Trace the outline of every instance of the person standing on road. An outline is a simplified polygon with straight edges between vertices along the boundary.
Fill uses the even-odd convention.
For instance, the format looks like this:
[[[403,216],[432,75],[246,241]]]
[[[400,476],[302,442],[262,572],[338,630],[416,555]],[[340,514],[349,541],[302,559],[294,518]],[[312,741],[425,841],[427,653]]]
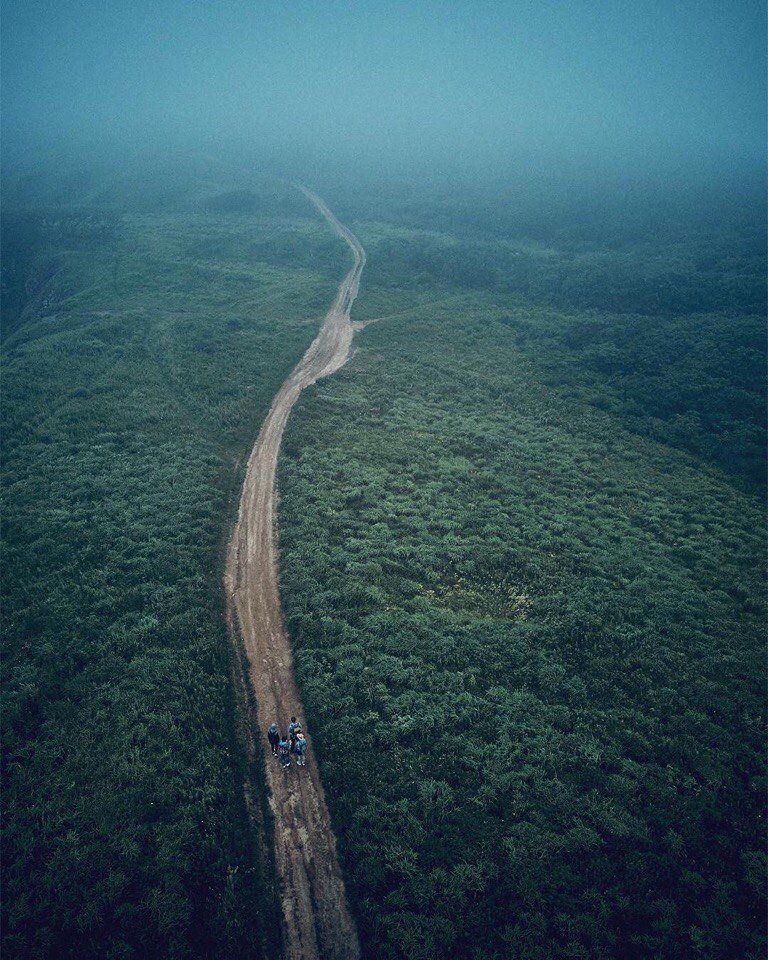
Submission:
[[[290,749],[292,753],[295,748],[297,734],[302,731],[301,723],[297,721],[296,716],[292,716],[288,729],[288,736],[290,743]]]
[[[281,738],[276,723],[272,723],[268,731],[268,740],[271,748],[272,756],[278,756],[278,746]]]
[[[296,762],[298,766],[303,767],[306,761],[307,742],[302,732],[298,732],[295,745]]]
[[[291,763],[289,742],[285,738],[281,738],[278,747],[278,753],[282,767],[285,768],[289,767]]]

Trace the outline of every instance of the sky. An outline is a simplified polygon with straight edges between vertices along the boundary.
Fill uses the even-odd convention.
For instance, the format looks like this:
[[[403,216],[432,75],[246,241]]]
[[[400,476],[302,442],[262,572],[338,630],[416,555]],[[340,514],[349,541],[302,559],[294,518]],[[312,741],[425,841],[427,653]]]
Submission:
[[[758,163],[765,150],[765,4],[745,0],[406,0],[4,0],[2,24],[3,144],[8,153],[29,155],[64,144],[131,149],[168,144],[252,144],[300,155],[334,156],[359,162],[416,161],[428,164],[499,165],[523,156],[533,163]]]

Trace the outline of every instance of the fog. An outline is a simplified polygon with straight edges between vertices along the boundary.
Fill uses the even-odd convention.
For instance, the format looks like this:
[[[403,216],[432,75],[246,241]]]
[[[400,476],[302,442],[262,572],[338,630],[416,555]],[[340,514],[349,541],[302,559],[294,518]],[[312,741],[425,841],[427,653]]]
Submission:
[[[764,4],[758,0],[570,0],[376,2],[332,0],[219,0],[215,3],[159,0],[5,0],[3,24],[3,138],[6,161],[23,161],[70,152],[117,156],[174,149],[208,154],[246,148],[294,165],[341,164],[363,170],[427,170],[498,174],[511,168],[577,172],[605,170],[726,172],[761,165],[765,139]]]

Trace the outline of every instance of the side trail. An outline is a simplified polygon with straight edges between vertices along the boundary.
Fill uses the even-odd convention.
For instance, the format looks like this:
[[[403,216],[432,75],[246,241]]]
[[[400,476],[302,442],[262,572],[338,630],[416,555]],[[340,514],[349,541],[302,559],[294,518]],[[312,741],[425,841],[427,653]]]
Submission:
[[[318,334],[275,397],[250,456],[240,502],[238,518],[229,543],[224,581],[227,598],[227,620],[235,645],[239,631],[247,659],[246,666],[256,701],[259,730],[264,732],[274,719],[284,731],[289,714],[305,717],[295,680],[291,644],[284,625],[279,593],[275,483],[277,459],[286,421],[302,390],[339,369],[347,361],[354,331],[349,312],[357,293],[367,255],[356,237],[337,219],[321,198],[305,188],[300,188],[334,230],[350,247],[355,262],[343,279]],[[324,793],[310,748],[310,763],[299,772],[293,766],[286,772],[275,762],[267,762],[267,780],[275,826],[275,862],[281,885],[286,960],[358,960],[360,953],[356,930],[348,906]]]

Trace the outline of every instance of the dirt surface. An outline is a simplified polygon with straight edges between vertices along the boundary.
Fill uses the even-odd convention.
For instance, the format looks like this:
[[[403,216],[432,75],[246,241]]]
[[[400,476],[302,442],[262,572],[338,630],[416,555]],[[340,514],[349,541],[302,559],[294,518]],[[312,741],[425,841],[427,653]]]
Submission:
[[[248,676],[257,704],[258,723],[267,756],[267,779],[275,825],[275,862],[281,885],[286,960],[357,960],[360,953],[356,930],[348,906],[323,790],[317,770],[309,734],[309,759],[301,770],[294,763],[285,771],[270,754],[264,733],[274,720],[285,733],[291,715],[306,720],[295,680],[291,644],[284,625],[280,601],[276,527],[275,477],[278,454],[287,418],[302,389],[339,369],[347,360],[354,330],[350,320],[350,309],[357,294],[366,254],[356,237],[340,223],[321,199],[301,186],[303,192],[352,251],[355,262],[343,280],[318,335],[280,389],[263,424],[249,460],[236,523],[229,545],[224,579],[230,631],[238,630],[247,659]]]

